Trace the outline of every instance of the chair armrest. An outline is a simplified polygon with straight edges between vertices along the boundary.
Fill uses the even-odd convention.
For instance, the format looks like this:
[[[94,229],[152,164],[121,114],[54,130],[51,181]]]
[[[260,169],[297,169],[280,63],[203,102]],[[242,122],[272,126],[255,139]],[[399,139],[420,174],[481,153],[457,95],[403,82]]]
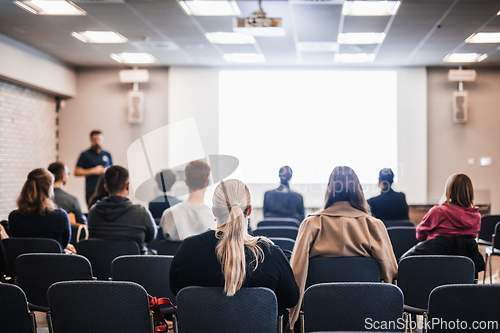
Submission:
[[[30,328],[32,333],[37,333],[37,327],[35,315],[33,311],[31,311],[29,312],[30,320]]]
[[[178,325],[177,316],[174,312],[174,314],[172,314],[173,324],[173,331],[174,333],[178,333]]]
[[[305,333],[305,323],[304,312],[302,311],[300,311],[299,316],[299,321],[300,333]]]
[[[283,324],[283,315],[279,315],[278,318],[278,333],[283,333],[284,329]]]

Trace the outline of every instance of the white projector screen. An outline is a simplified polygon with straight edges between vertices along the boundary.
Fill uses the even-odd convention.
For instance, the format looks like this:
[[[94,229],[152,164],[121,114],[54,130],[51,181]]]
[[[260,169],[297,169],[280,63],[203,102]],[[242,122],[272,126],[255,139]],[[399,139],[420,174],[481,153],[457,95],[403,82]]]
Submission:
[[[353,168],[363,184],[373,184],[377,182],[379,169],[390,167],[398,176],[397,97],[397,71],[248,71],[222,70],[219,74],[219,111],[218,118],[219,154],[231,155],[239,159],[238,177],[249,184],[272,184],[278,182],[278,168],[288,164],[294,172],[292,182],[303,184],[326,184],[330,173],[335,166],[346,165]]]

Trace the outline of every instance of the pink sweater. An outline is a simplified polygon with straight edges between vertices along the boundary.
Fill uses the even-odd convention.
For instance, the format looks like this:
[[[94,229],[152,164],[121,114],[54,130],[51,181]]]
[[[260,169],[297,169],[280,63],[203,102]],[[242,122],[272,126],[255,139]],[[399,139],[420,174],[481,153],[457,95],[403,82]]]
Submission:
[[[471,208],[462,207],[445,202],[439,206],[435,206],[430,209],[416,229],[416,236],[419,242],[434,238],[438,236],[442,236],[449,237],[461,235],[470,235],[476,237],[480,229],[481,216],[477,207]]]

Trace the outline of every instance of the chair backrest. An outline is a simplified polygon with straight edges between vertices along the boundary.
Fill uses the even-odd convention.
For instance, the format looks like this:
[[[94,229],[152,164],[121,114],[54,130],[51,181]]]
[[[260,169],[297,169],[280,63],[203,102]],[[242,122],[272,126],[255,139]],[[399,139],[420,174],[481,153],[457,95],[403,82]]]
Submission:
[[[101,281],[72,281],[68,282],[57,282],[50,287],[48,292],[51,320],[54,333],[77,333],[100,332],[141,333],[151,333],[151,326],[149,312],[149,302],[147,294],[143,287],[135,283],[129,282]]]
[[[91,262],[94,276],[101,280],[108,280],[111,275],[111,262],[117,257],[123,255],[139,255],[140,253],[139,247],[137,243],[133,241],[114,240],[92,239],[88,239],[80,242],[75,245],[78,254],[85,256]]]
[[[389,327],[383,331],[402,331],[403,327],[397,324],[403,324],[402,318],[403,312],[403,294],[399,288],[391,284],[377,283],[363,283],[349,282],[347,283],[324,283],[311,286],[305,291],[303,307],[306,332],[335,331],[366,331],[374,329],[366,326],[372,324],[376,321],[381,322],[394,323],[394,327]]]
[[[481,225],[478,237],[479,240],[484,242],[485,243],[491,243],[492,239],[492,236],[495,232],[495,227],[498,222],[500,222],[500,215],[491,215],[487,214],[489,215],[483,215],[481,218]]]
[[[288,238],[294,240],[296,239],[298,232],[298,227],[288,227],[285,226],[281,227],[264,227],[258,228],[253,231],[254,236],[277,237]]]
[[[31,333],[35,332],[34,318],[30,315],[25,294],[18,286],[9,284],[0,283],[0,332],[5,333]]]
[[[421,309],[427,309],[429,293],[435,288],[442,285],[453,284],[474,284],[475,270],[474,263],[468,257],[460,256],[428,255],[423,256],[412,256],[404,258],[399,262],[398,277],[397,283],[403,292],[405,299],[405,305]]]
[[[84,257],[79,255],[53,254],[23,254],[18,257],[15,262],[17,274],[18,285],[22,288],[31,304],[47,308],[45,309],[35,309],[40,310],[48,311],[47,290],[53,283],[62,281],[83,280],[92,280],[92,270],[90,262]]]
[[[379,263],[371,257],[355,256],[357,257],[314,257],[309,259],[309,265],[306,283],[306,288],[315,284],[333,282],[380,282],[380,270]]]
[[[293,251],[294,245],[295,245],[295,241],[294,240],[289,238],[275,237],[269,237],[269,238],[275,245],[279,246],[282,250],[286,250]]]
[[[5,251],[7,262],[6,275],[12,277],[16,277],[15,260],[19,255],[27,253],[62,253],[62,249],[60,245],[56,240],[47,238],[18,238],[10,237],[12,238],[3,239],[2,241]]]
[[[500,285],[447,285],[435,288],[431,293],[429,297],[428,309],[429,321],[431,325],[428,332],[459,332],[465,327],[474,329],[475,332],[496,333],[500,331],[499,311],[498,306],[500,303]],[[432,325],[433,318],[435,318],[435,323],[440,322],[440,324]],[[483,325],[474,327],[472,325]],[[446,326],[441,325],[446,322]]]
[[[494,239],[492,246],[497,249],[500,249],[500,222],[496,223],[494,233],[495,236]]]
[[[273,291],[267,288],[243,288],[230,297],[225,295],[222,288],[193,286],[184,288],[177,294],[178,322],[179,333],[203,332],[208,333],[256,333],[277,333],[277,300]]]
[[[418,241],[416,238],[416,227],[412,226],[402,227],[404,226],[399,226],[395,227],[387,227],[388,234],[392,244],[393,251],[397,260],[399,260],[402,255],[418,243]]]
[[[263,218],[265,219],[261,221],[257,224],[257,228],[268,226],[286,226],[299,227],[301,222],[301,221],[298,220],[294,218]]]
[[[409,220],[383,220],[383,222],[386,227],[387,228],[397,226],[415,226],[415,224],[413,221]]]
[[[159,242],[157,246],[157,253],[160,255],[175,255],[176,252],[182,243],[182,241],[176,241],[168,240],[164,239]]]
[[[133,256],[121,256],[113,260],[112,265],[112,277],[114,281],[127,281],[134,282],[141,285],[151,296],[159,298],[162,297],[168,297],[175,305],[175,296],[170,289],[169,277],[170,267],[174,256],[152,255],[135,255]]]

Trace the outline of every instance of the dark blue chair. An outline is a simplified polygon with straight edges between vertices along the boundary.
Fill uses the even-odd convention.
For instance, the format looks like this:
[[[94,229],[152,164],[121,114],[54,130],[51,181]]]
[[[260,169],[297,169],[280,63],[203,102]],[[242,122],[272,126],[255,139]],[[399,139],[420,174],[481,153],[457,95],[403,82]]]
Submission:
[[[239,290],[231,297],[224,295],[223,288],[191,286],[181,289],[177,296],[178,315],[174,321],[174,332],[183,333],[193,333],[197,332],[210,333],[275,333],[283,327],[278,325],[278,320],[282,323],[282,318],[278,319],[277,301],[276,297],[273,291],[267,288],[243,288]]]
[[[355,257],[314,257],[309,259],[309,265],[306,283],[306,289],[310,286],[321,283],[336,282],[380,282],[380,270],[379,263],[371,257],[353,256]]]
[[[300,315],[300,325],[303,332],[340,331],[348,332],[372,330],[375,326],[373,321],[395,323],[390,327],[384,328],[383,331],[394,332],[402,332],[404,328],[403,311],[403,293],[396,285],[381,283],[366,283],[349,282],[345,283],[325,283],[313,285],[305,290],[303,302],[303,310]],[[365,326],[372,324],[372,328]],[[371,318],[372,322],[366,321]]]
[[[22,288],[28,299],[30,310],[49,312],[47,297],[47,290],[53,283],[62,281],[83,280],[92,280],[92,270],[90,262],[84,257],[79,255],[55,254],[35,254],[26,254],[20,255],[15,261],[18,285]]]
[[[499,314],[500,294],[500,285],[447,285],[437,287],[429,295],[427,322],[428,320],[430,325],[428,332],[438,332],[442,333],[463,331],[462,327],[452,326],[450,325],[457,325],[457,318],[460,322],[460,325],[466,325],[469,331],[489,333],[496,333],[500,331],[500,318]],[[434,318],[436,322],[443,322],[447,324],[447,327],[432,324]],[[484,326],[474,328],[474,323]]]
[[[29,311],[25,294],[18,286],[10,284],[0,283],[0,332],[5,333],[36,333],[36,323],[34,313]]]
[[[134,255],[132,256],[120,256],[113,260],[112,265],[112,277],[113,281],[127,281],[134,282],[142,286],[151,296],[159,298],[168,297],[175,305],[176,301],[175,295],[170,291],[169,274],[173,256],[153,255]],[[164,305],[161,309],[165,315],[170,315],[174,312],[170,306]]]
[[[94,275],[98,280],[108,280],[111,276],[111,262],[117,257],[124,255],[139,255],[140,253],[139,247],[137,243],[133,241],[115,240],[91,239],[87,239],[79,242],[75,246],[77,253],[86,257],[91,262]]]
[[[47,238],[18,238],[10,237],[12,238],[3,239],[2,241],[5,251],[7,263],[6,272],[6,276],[12,278],[16,277],[15,260],[19,255],[27,253],[64,253],[60,245],[56,240]]]
[[[386,228],[398,226],[411,226],[415,227],[415,223],[413,221],[409,220],[383,220],[383,222],[386,227]]]
[[[68,282],[57,282],[48,289],[48,298],[50,310],[48,318],[49,326],[54,333],[78,333],[101,332],[139,333],[150,333],[154,331],[152,316],[149,311],[149,302],[147,294],[143,287],[135,283],[129,282],[101,281],[72,281]]]
[[[294,245],[295,245],[295,241],[291,239],[287,238],[277,237],[269,237],[269,238],[274,244],[278,246],[283,250],[293,251]]]
[[[281,238],[287,238],[291,239],[295,241],[298,233],[298,227],[288,227],[282,226],[284,227],[264,227],[258,228],[253,231],[253,235],[256,236],[264,236],[270,238],[280,237]]]
[[[495,232],[495,227],[498,222],[500,222],[500,215],[490,215],[488,214],[481,217],[481,225],[479,233],[477,238],[478,244],[482,245],[491,246],[492,244],[492,236]]]
[[[475,269],[473,261],[467,257],[461,256],[426,255],[424,256],[412,256],[404,258],[399,262],[397,286],[403,291],[405,302],[405,311],[412,314],[423,315],[427,310],[429,295],[433,289],[441,285],[454,284],[474,284],[475,276]]]
[[[182,243],[182,241],[175,241],[163,239],[158,243],[157,247],[157,251],[158,255],[175,255],[175,254]]]
[[[397,260],[401,259],[401,256],[418,243],[418,241],[416,238],[416,226],[399,226],[395,227],[387,227],[388,234],[392,244],[393,251]]]
[[[492,242],[491,246],[487,247],[486,246],[485,253],[486,251],[485,270],[483,276],[483,283],[484,285],[488,263],[489,261],[489,268],[490,284],[492,284],[492,259],[491,261],[492,256],[496,256],[500,255],[500,222],[498,222],[495,226],[494,233],[491,238]]]
[[[299,227],[301,222],[301,221],[298,220],[294,218],[280,218],[276,217],[274,218],[266,218],[257,224],[257,228],[259,228],[269,226],[278,226],[276,227],[284,226]]]

